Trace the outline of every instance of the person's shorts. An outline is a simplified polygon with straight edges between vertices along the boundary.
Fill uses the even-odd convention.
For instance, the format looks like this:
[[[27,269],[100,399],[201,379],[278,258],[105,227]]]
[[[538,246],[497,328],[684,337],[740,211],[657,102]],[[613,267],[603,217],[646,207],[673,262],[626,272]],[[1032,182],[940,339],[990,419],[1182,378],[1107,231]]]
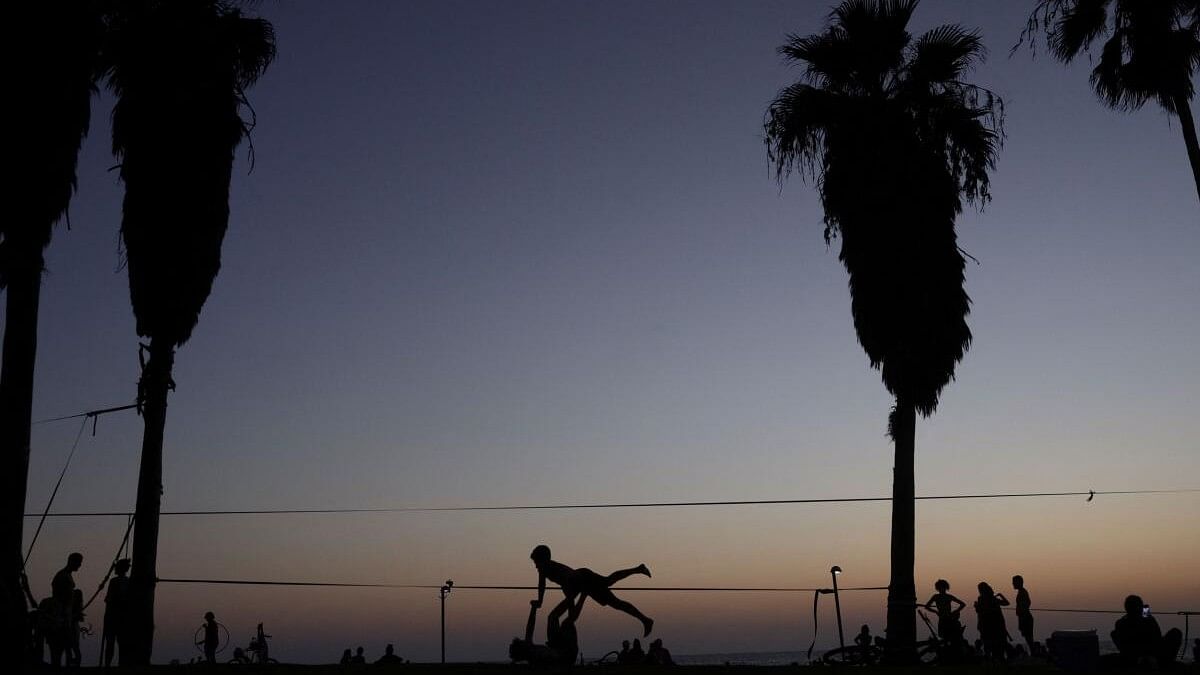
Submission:
[[[600,575],[587,568],[580,568],[575,570],[567,584],[564,584],[564,590],[569,597],[582,593],[602,606],[606,606],[616,599],[609,587],[607,578]]]
[[[1026,613],[1022,612],[1017,614],[1019,634],[1026,635],[1032,633],[1033,629],[1034,619],[1032,613]]]

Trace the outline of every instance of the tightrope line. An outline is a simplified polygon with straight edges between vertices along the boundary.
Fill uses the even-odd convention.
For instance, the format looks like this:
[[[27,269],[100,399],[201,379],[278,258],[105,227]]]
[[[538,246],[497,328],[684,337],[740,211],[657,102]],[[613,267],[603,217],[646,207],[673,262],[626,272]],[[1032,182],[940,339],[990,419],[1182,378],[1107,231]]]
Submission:
[[[253,509],[230,510],[226,509],[161,511],[160,516],[201,516],[343,514],[364,513],[412,513],[592,509],[745,506],[883,502],[891,502],[893,497],[877,496],[872,497],[741,500],[613,503],[571,503],[540,505],[503,505],[428,507]],[[1022,498],[1068,497],[1087,496],[1090,503],[1096,496],[1117,495],[1151,495],[1200,493],[1200,488],[1181,488],[1183,489],[1083,491],[1010,493],[993,493],[915,496],[915,500],[956,500]],[[127,517],[133,513],[128,511],[49,512],[45,517]],[[25,514],[26,517],[39,517],[43,514]]]

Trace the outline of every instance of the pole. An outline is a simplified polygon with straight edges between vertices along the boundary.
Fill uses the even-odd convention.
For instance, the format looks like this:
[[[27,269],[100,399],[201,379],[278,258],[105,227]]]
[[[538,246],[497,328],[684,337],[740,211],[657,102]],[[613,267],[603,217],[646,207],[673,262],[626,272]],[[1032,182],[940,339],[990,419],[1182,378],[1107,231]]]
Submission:
[[[445,664],[445,601],[452,589],[453,585],[453,580],[447,580],[443,586],[439,590],[439,595],[441,606],[441,664]]]
[[[834,596],[839,638],[839,643],[843,661],[845,661],[846,657],[844,637],[842,617],[840,606],[840,598],[837,581],[838,577],[842,570],[838,565],[831,568],[831,573],[833,584],[833,592]]]

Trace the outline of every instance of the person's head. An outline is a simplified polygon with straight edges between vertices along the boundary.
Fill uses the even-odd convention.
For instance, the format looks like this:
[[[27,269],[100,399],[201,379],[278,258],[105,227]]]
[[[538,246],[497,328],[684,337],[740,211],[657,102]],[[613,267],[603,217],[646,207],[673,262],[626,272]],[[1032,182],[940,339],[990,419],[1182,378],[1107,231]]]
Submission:
[[[76,571],[81,568],[83,560],[83,555],[78,552],[72,552],[68,558],[68,568],[72,571]]]
[[[351,655],[351,650],[350,648],[346,648],[343,653],[343,658],[349,658]]]
[[[861,626],[860,633],[864,635],[869,635],[870,633],[869,625],[865,624]]]
[[[549,547],[543,544],[540,544],[533,549],[530,555],[530,559],[534,561],[535,565],[539,566],[551,560],[551,551]]]
[[[124,576],[130,570],[131,562],[129,558],[124,558],[117,561],[114,567],[115,573],[119,576]]]
[[[385,650],[385,654],[390,656],[394,654],[394,648],[393,644],[389,643],[386,647]]]
[[[943,579],[938,579],[935,583],[935,589],[940,593],[945,593],[949,591],[950,585],[947,580]]]
[[[1023,576],[1019,575],[1014,575],[1012,578],[1012,584],[1014,589],[1022,589],[1024,584]]]
[[[1130,616],[1140,616],[1141,614],[1144,603],[1142,598],[1137,595],[1130,595],[1125,598],[1124,607],[1126,614]]]
[[[990,585],[986,582],[980,582],[977,587],[980,597],[990,597],[994,595],[994,591]]]
[[[211,622],[215,621],[215,614],[211,611],[209,611],[204,614],[204,618],[207,622]]]
[[[364,649],[361,645],[356,648],[356,654],[359,655],[363,655],[364,651]]]
[[[622,648],[627,651],[630,647],[630,641],[628,640],[623,640],[622,643]]]
[[[639,651],[642,647],[640,640],[640,639],[635,638],[633,641],[634,648],[639,649]]]

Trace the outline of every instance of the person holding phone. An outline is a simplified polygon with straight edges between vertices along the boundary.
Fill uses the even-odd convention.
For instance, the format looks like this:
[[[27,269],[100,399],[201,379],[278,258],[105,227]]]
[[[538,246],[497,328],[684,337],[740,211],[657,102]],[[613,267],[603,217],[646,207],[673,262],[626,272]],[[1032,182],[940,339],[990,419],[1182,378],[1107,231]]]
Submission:
[[[1125,615],[1116,621],[1111,636],[1119,652],[1122,663],[1127,666],[1136,666],[1145,662],[1165,668],[1174,661],[1182,643],[1182,632],[1177,628],[1170,629],[1164,636],[1157,621],[1150,613],[1150,607],[1138,595],[1128,595],[1124,602]]]

